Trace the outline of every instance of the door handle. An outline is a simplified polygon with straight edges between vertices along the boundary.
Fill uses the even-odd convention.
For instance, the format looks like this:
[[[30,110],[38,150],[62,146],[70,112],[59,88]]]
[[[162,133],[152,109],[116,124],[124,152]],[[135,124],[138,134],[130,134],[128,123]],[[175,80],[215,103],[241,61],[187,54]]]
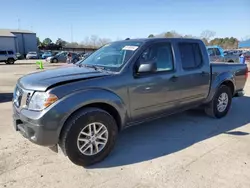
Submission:
[[[177,81],[178,77],[174,75],[174,77],[173,75],[170,79],[170,81],[174,82]]]

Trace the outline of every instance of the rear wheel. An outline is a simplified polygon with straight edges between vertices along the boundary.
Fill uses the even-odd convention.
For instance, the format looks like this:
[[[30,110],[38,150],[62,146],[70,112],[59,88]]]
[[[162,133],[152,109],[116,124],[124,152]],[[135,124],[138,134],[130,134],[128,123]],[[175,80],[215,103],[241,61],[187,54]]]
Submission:
[[[96,163],[101,161],[109,155],[113,148],[115,144],[116,137],[118,132],[117,125],[113,117],[107,112],[97,108],[88,108],[78,112],[71,117],[66,123],[61,135],[59,144],[62,150],[74,164],[82,166],[88,166]]]
[[[15,60],[13,58],[9,58],[6,62],[6,64],[14,64]]]
[[[228,112],[231,106],[232,98],[232,92],[229,87],[228,87],[224,85],[220,86],[215,95],[213,99],[205,108],[205,110],[206,114],[212,117],[217,118],[221,118],[225,116]]]

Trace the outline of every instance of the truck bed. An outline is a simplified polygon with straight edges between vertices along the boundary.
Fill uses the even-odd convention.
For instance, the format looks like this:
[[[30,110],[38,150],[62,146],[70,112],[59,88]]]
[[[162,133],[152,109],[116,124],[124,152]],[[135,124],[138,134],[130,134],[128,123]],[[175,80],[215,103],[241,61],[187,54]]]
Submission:
[[[240,91],[244,88],[246,80],[246,72],[247,66],[246,64],[234,63],[219,62],[213,63],[215,62],[210,62],[211,71],[212,75],[211,73],[212,78],[211,79],[212,83],[217,81],[216,78],[218,78],[218,75],[223,74],[226,76],[231,75],[232,79],[233,83],[234,81],[235,91]],[[223,78],[223,75],[222,77],[219,78]]]

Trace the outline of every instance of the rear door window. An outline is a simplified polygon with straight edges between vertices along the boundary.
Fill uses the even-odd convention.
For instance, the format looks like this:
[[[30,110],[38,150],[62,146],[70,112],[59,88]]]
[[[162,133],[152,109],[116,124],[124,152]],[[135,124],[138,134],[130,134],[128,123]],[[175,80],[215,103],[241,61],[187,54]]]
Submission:
[[[208,48],[207,50],[209,55],[211,56],[215,56],[215,53],[214,48]]]
[[[216,55],[220,56],[221,54],[218,48],[214,48],[215,54]]]
[[[200,67],[203,63],[203,60],[200,48],[198,43],[179,43],[179,49],[181,57],[182,67],[185,70],[196,69]]]
[[[10,55],[13,55],[15,53],[12,51],[8,51],[9,56]]]

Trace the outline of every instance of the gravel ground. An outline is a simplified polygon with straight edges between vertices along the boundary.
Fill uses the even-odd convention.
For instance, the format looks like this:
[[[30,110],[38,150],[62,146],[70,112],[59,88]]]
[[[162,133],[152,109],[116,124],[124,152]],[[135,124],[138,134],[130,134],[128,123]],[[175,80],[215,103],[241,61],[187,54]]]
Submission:
[[[246,96],[233,99],[232,108],[227,117],[217,120],[209,118],[200,112],[192,111],[174,115],[170,117],[133,127],[126,130],[121,133],[115,148],[109,157],[104,161],[96,165],[89,168],[84,168],[74,165],[65,157],[61,154],[57,154],[49,149],[35,145],[23,138],[19,133],[15,132],[12,126],[11,97],[15,82],[21,76],[30,72],[38,71],[33,61],[21,61],[14,65],[0,65],[0,149],[0,187],[29,188],[45,188],[92,187],[109,188],[113,187],[132,188],[165,187],[174,188],[225,188],[250,188],[250,149],[249,145],[250,141],[250,116],[248,110],[250,103],[250,83],[248,82],[246,86]],[[53,68],[56,66],[45,64],[45,69]]]

